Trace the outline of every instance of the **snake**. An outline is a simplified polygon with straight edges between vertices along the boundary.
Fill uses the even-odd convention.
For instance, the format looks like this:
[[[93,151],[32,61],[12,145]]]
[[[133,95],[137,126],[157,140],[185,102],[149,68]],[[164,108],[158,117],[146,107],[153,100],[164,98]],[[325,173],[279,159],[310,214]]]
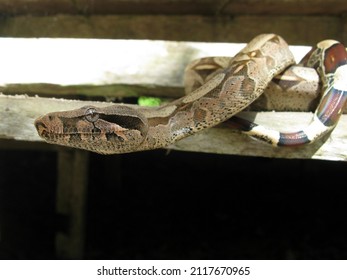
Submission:
[[[225,68],[219,70],[205,83],[189,94],[157,107],[133,107],[127,104],[113,104],[105,107],[87,106],[73,110],[48,113],[36,119],[34,124],[40,137],[49,143],[81,149],[103,154],[118,154],[157,149],[166,147],[181,139],[226,121],[231,121],[233,127],[254,138],[275,146],[296,146],[311,143],[332,131],[338,122],[347,99],[347,53],[343,44],[334,40],[327,40],[321,41],[307,53],[303,60],[306,67],[312,67],[318,72],[322,85],[322,94],[318,105],[313,115],[312,121],[302,130],[291,132],[281,132],[266,128],[235,115],[240,112],[261,96],[270,81],[289,67],[295,64],[294,56],[291,52],[287,43],[282,37],[276,34],[260,34],[254,38],[240,51],[233,57]]]

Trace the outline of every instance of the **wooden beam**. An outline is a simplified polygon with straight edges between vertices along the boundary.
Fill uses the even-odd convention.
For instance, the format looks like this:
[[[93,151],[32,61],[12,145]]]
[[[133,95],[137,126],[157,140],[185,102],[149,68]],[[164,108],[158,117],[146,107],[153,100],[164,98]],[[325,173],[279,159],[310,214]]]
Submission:
[[[247,156],[255,156],[272,158],[305,159],[318,159],[322,160],[347,161],[347,115],[343,115],[339,123],[333,132],[329,135],[316,143],[299,147],[275,147],[249,137],[238,131],[232,130],[223,124],[181,140],[170,148],[177,150],[190,151]],[[276,129],[280,131],[293,131],[302,128],[309,123],[313,115],[312,113],[275,112],[243,112],[239,115],[270,128]]]
[[[0,91],[9,94],[23,93],[32,95],[49,96],[56,96],[68,98],[82,96],[89,98],[112,99],[118,100],[126,97],[153,96],[175,98],[183,95],[183,84],[185,69],[190,62],[195,59],[208,56],[233,56],[246,44],[219,43],[177,42],[141,40],[103,40],[81,39],[52,39],[46,38],[34,39],[12,38],[1,38],[0,43],[2,50],[0,57],[3,66],[0,70]],[[305,87],[313,90],[304,92],[294,86],[284,91],[275,83],[271,83],[262,97],[253,104],[252,110],[272,110],[307,111],[313,109],[312,105],[319,94],[319,85],[318,76],[313,69],[307,68],[304,72],[311,87]],[[290,46],[298,62],[310,48],[306,46]],[[13,60],[21,62],[20,68]],[[299,108],[296,104],[300,104]]]
[[[97,1],[85,0],[33,0],[29,1],[21,0],[0,0],[0,9],[1,13],[12,14],[32,14],[36,15],[59,14],[126,14],[207,14],[211,15],[222,14],[234,15],[247,14],[310,14],[326,14],[340,15],[347,12],[346,3],[344,0],[244,0],[229,1],[221,0],[119,0],[102,0]]]
[[[253,140],[237,131],[231,130],[222,125],[209,129],[180,141],[167,148],[190,151],[249,156],[263,156],[261,157],[317,159],[347,161],[347,115],[343,115],[338,125],[331,135],[326,139],[315,144],[297,148],[275,148],[266,144]],[[10,96],[0,95],[0,118],[2,121],[0,124],[0,134],[2,138],[31,141],[42,141],[37,134],[33,124],[35,118],[42,114],[52,111],[66,110],[80,107],[88,104],[92,104],[96,106],[106,106],[110,103],[101,102],[81,101],[77,101],[61,99],[45,98],[21,96]],[[247,118],[253,119],[257,122],[264,125],[275,129],[286,130],[297,129],[308,123],[312,117],[312,113],[276,112],[243,112]]]
[[[0,33],[2,37],[32,37],[73,38],[126,39],[141,39],[177,41],[224,42],[244,43],[248,41],[255,36],[261,33],[276,33],[282,35],[291,45],[313,45],[321,40],[329,38],[340,40],[346,39],[342,31],[343,27],[343,17],[324,14],[320,16],[273,15],[269,16],[259,14],[253,15],[215,16],[187,15],[173,15],[169,16],[161,15],[93,15],[86,16],[77,15],[58,14],[49,16],[45,15],[39,16],[20,15],[13,17],[3,17],[0,23]],[[319,30],[319,32],[312,32],[312,30]]]
[[[58,153],[57,184],[57,196],[56,213],[66,221],[66,227],[65,231],[57,232],[55,241],[57,258],[62,259],[84,259],[86,223],[85,219],[88,178],[89,158],[89,153],[85,151],[68,149],[59,149]]]
[[[234,56],[246,43],[227,43],[175,42],[170,41],[132,40],[55,39],[45,38],[35,39],[13,38],[1,38],[0,43],[3,50],[0,54],[0,60],[3,66],[0,70],[0,91],[9,94],[23,94],[69,98],[82,96],[87,99],[118,100],[129,97],[154,96],[174,99],[184,94],[183,88],[185,68],[195,59],[208,56]],[[312,69],[298,67],[296,73],[299,73],[302,89],[298,87],[280,88],[277,83],[271,83],[262,96],[251,105],[250,110],[303,111],[311,111],[315,108],[320,91],[318,74]],[[307,46],[289,46],[298,61],[311,49]],[[21,61],[20,67],[12,61]]]
[[[94,14],[176,14],[211,14],[213,15],[217,13],[225,0],[125,0],[100,0],[96,1],[88,0],[33,0],[29,1],[21,0],[0,0],[0,10],[2,13],[15,14],[32,14],[36,15],[59,14],[83,14],[87,15]]]

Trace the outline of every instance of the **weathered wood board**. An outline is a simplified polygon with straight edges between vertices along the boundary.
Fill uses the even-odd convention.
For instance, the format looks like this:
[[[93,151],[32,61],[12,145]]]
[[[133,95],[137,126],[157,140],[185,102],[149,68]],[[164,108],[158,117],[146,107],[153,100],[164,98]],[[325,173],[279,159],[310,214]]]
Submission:
[[[344,0],[269,0],[265,1],[261,0],[234,0],[230,1],[220,0],[120,0],[101,0],[97,1],[85,0],[76,0],[72,1],[66,0],[0,0],[0,10],[2,13],[15,14],[36,14],[34,15],[60,14],[64,13],[71,14],[165,14],[206,14],[211,15],[222,14],[220,15],[259,14],[337,14],[346,13],[347,9]]]
[[[49,16],[45,15],[40,16],[24,15],[2,18],[0,25],[0,33],[2,37],[24,37],[29,38],[33,37],[68,38],[133,39],[179,41],[212,42],[230,42],[241,43],[246,42],[260,33],[276,33],[282,36],[292,45],[313,45],[321,40],[329,38],[346,42],[347,37],[346,18],[342,16],[320,15],[303,16],[285,15],[280,16],[276,15],[267,16],[262,14],[248,15],[238,15],[231,17],[226,16],[178,15],[167,16],[163,15],[92,15],[86,16],[62,14],[58,14]]]
[[[45,89],[44,84],[53,84],[61,86],[90,86],[121,85],[130,85],[182,87],[184,71],[187,64],[195,59],[207,56],[233,56],[244,47],[246,43],[215,43],[193,42],[178,42],[158,40],[122,40],[88,39],[40,38],[0,38],[1,51],[0,58],[2,65],[0,72],[0,84],[5,92],[8,85],[15,85],[42,84],[43,89],[50,90],[48,85]],[[309,46],[290,46],[298,62],[310,48]]]
[[[0,92],[8,94],[23,94],[71,98],[71,96],[82,96],[86,98],[101,98],[121,100],[126,97],[153,96],[176,98],[183,95],[183,79],[186,66],[195,59],[208,56],[233,56],[246,44],[223,43],[175,42],[170,41],[132,40],[64,39],[41,38],[37,39],[11,38],[0,38],[2,49],[0,56],[2,63],[0,70]],[[308,111],[312,109],[319,92],[318,74],[312,69],[305,69],[307,74],[305,74],[313,85],[311,92],[304,93],[295,88],[287,89],[279,93],[277,83],[271,83],[268,89],[254,104],[251,110],[267,110]],[[306,46],[290,46],[297,61],[311,48]],[[280,93],[281,98],[277,98]]]
[[[217,127],[209,129],[180,141],[168,148],[189,151],[250,156],[255,156],[279,158],[297,158],[312,159],[339,160],[343,161],[347,160],[347,115],[343,115],[339,124],[330,136],[326,139],[315,144],[305,146],[296,148],[275,148],[269,145],[253,140],[237,131],[231,130],[225,126],[221,125]],[[42,141],[37,134],[33,124],[35,118],[43,114],[51,111],[73,109],[88,104],[92,104],[98,106],[105,106],[110,104],[103,102],[79,101],[60,99],[19,96],[12,96],[0,95],[0,118],[2,121],[0,124],[0,137],[7,139],[31,141]],[[249,112],[243,112],[244,116],[262,124],[277,129],[292,129],[301,127],[309,122],[313,113],[265,112],[261,113]]]

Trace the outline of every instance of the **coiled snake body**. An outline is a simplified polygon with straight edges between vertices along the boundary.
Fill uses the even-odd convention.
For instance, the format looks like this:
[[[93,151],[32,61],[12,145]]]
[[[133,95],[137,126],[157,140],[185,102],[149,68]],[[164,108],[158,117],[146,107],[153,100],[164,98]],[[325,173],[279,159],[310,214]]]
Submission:
[[[345,48],[341,43],[331,40],[321,41],[305,58],[307,66],[315,68],[319,74],[323,85],[323,94],[313,119],[309,126],[301,131],[289,133],[280,133],[234,116],[260,96],[270,81],[289,66],[295,63],[293,56],[286,43],[280,36],[273,34],[263,34],[256,37],[230,61],[229,66],[217,73],[206,83],[188,95],[160,107],[134,109],[125,105],[113,105],[101,108],[90,106],[83,107],[75,110],[50,113],[36,119],[35,124],[39,135],[48,142],[88,150],[103,154],[125,153],[164,147],[205,128],[211,127],[231,118],[233,125],[247,134],[276,146],[286,146],[299,145],[312,142],[329,132],[336,126],[346,101],[347,93],[347,54]]]

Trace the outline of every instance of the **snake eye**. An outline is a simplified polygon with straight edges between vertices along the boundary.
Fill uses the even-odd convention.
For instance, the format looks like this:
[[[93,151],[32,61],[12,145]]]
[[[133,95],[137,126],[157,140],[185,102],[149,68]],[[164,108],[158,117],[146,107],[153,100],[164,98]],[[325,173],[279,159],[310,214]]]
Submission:
[[[99,119],[99,115],[96,111],[96,109],[91,107],[92,108],[88,108],[85,112],[85,119],[90,122],[94,122],[98,120]]]

